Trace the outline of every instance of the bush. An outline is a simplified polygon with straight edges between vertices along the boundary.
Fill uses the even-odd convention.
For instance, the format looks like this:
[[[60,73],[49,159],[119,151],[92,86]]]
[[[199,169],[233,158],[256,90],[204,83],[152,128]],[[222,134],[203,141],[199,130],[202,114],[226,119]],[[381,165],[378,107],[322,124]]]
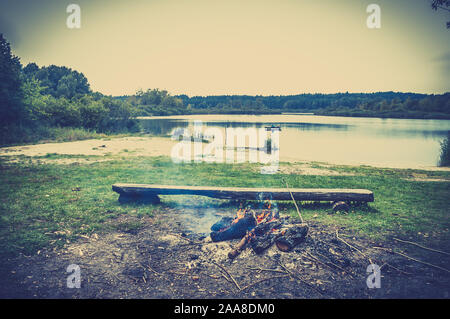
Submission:
[[[446,166],[446,167],[450,166],[450,132],[449,130],[448,136],[440,143],[441,145],[441,151],[439,163],[439,166]]]

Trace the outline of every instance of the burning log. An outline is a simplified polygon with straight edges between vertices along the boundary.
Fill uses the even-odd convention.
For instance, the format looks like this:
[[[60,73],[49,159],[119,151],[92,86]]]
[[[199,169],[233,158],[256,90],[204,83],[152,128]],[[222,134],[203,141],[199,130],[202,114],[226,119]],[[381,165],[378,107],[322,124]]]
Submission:
[[[221,217],[223,218],[218,222],[211,226],[211,231],[219,231],[224,229],[230,226],[232,223],[234,219],[234,218],[226,216],[225,217]]]
[[[284,252],[290,251],[296,246],[300,243],[303,242],[308,232],[308,225],[304,223],[296,224],[290,225],[285,228],[281,230],[281,236],[279,236],[275,239],[275,243],[278,249]]]
[[[236,258],[249,242],[255,253],[260,254],[270,247],[275,243],[280,250],[286,252],[291,250],[306,238],[308,227],[306,223],[294,224],[290,223],[289,217],[280,218],[276,207],[271,209],[271,203],[266,201],[266,207],[258,213],[248,207],[238,211],[236,218],[223,218],[211,227],[212,232],[210,236],[213,241],[218,241],[241,238],[241,240],[227,256],[232,259]]]
[[[213,225],[212,230],[216,229],[222,225],[225,225],[225,227],[221,229],[212,232],[210,235],[211,238],[214,242],[227,240],[241,238],[246,235],[248,231],[252,229],[256,226],[257,222],[252,214],[248,208],[244,210],[239,210],[236,218],[232,220],[230,224],[226,225],[226,220],[222,219],[220,222]]]
[[[256,236],[251,239],[251,247],[256,254],[260,254],[264,252],[264,251],[272,246],[276,239],[277,235],[273,233],[268,233],[261,236]]]
[[[276,239],[280,234],[278,231],[282,226],[282,222],[277,219],[269,222],[264,222],[259,224],[254,228],[253,233],[254,236],[251,239],[251,246],[255,253],[260,254],[273,245]]]
[[[243,250],[250,239],[250,233],[247,233],[241,240],[238,244],[232,251],[228,253],[228,257],[231,259],[233,259],[239,255],[242,250]]]

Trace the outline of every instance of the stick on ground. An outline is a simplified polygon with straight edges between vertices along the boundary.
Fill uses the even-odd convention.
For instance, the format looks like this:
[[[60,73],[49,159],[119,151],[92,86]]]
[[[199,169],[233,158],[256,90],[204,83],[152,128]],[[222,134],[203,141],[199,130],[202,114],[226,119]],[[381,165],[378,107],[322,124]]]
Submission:
[[[400,242],[414,245],[423,249],[439,253],[444,254],[450,256],[450,253],[449,253],[442,251],[426,247],[414,242],[402,240],[397,238],[392,238],[395,240]]]
[[[286,180],[284,180],[285,183],[288,190],[296,208],[298,214],[301,222],[303,224],[304,222],[298,206],[297,205],[297,204],[294,198],[292,193],[289,188],[288,184]]]
[[[227,276],[231,279],[238,289],[240,292],[241,288],[237,282],[234,278],[225,268],[213,261],[210,262],[212,263],[218,267],[227,274]]]
[[[361,254],[363,256],[367,258],[368,258],[369,261],[372,265],[373,263],[372,261],[371,258],[366,255],[360,250],[355,247],[347,242],[341,238],[340,238],[338,233],[338,229],[336,229],[336,238],[343,242],[345,244],[349,247],[355,250]]]
[[[391,249],[382,247],[374,247],[372,248],[378,249],[382,249],[390,252],[401,256],[413,261],[429,266],[446,272],[450,274],[450,270],[444,268],[430,263],[419,260],[409,256],[402,253],[397,252]]]

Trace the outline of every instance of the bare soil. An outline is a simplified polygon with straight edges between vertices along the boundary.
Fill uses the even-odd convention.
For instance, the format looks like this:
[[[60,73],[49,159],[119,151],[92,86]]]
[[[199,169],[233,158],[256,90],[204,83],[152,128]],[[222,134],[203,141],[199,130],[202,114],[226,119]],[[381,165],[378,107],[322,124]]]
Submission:
[[[132,228],[100,235],[81,237],[75,242],[67,244],[63,249],[43,250],[32,256],[21,256],[2,261],[0,272],[0,298],[7,298],[325,298],[449,298],[450,282],[449,272],[411,260],[397,254],[391,253],[391,249],[445,269],[450,259],[448,255],[423,249],[409,244],[392,241],[386,242],[374,242],[362,237],[356,237],[344,228],[338,229],[338,239],[335,227],[309,221],[309,233],[305,241],[290,252],[281,252],[274,246],[261,255],[256,255],[249,247],[233,260],[228,259],[227,254],[239,240],[215,243],[203,235],[190,232],[178,208],[165,208],[156,216],[139,219],[145,226],[139,229]],[[369,275],[366,271],[371,261],[381,266],[381,288],[368,289],[366,282]],[[81,270],[81,289],[67,288],[67,267],[71,264],[78,264]],[[123,216],[112,223],[136,222],[137,217]],[[230,207],[229,216],[235,215]]]

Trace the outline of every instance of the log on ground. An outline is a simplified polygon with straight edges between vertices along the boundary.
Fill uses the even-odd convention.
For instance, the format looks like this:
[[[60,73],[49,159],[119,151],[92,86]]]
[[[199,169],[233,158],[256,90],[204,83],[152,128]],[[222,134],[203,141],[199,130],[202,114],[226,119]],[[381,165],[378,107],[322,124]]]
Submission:
[[[129,184],[117,183],[112,186],[113,191],[128,196],[135,196],[139,197],[163,195],[198,195],[221,199],[231,199],[260,200],[269,198],[272,200],[291,200],[290,192],[284,188],[248,188],[226,187],[192,186],[159,185],[153,184]],[[295,200],[304,201],[343,201],[374,202],[374,196],[372,191],[365,189],[340,189],[318,188],[294,188],[290,190]]]

